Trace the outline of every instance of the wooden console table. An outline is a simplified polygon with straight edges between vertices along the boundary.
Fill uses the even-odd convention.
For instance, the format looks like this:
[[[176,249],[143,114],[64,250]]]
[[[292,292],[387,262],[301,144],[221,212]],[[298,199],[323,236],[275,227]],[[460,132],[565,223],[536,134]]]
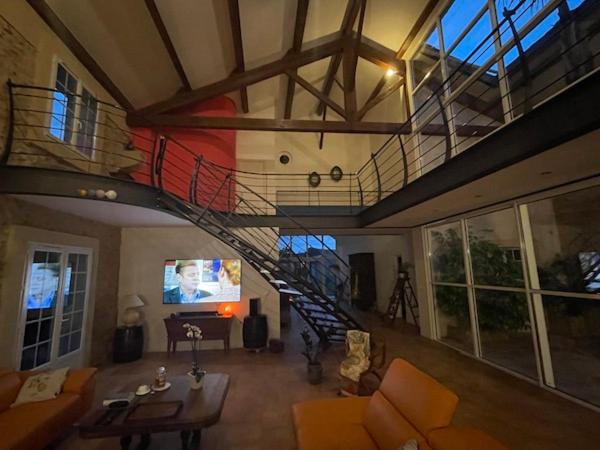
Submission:
[[[229,350],[229,344],[232,316],[193,316],[189,317],[172,317],[164,319],[167,333],[167,354],[170,355],[171,351],[175,354],[178,341],[188,341],[183,324],[187,323],[198,326],[202,332],[203,340],[223,340],[225,352]]]

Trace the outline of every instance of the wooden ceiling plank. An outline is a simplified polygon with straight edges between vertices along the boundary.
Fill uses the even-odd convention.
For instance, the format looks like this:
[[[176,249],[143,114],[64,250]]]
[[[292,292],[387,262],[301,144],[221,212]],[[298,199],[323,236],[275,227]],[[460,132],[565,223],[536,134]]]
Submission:
[[[309,0],[297,0],[297,6],[294,33],[293,43],[291,51],[296,54],[301,50],[304,33],[306,22],[309,3]],[[295,82],[292,77],[288,77],[288,82],[287,86],[284,113],[284,119],[290,119],[291,117],[295,89]],[[296,73],[296,69],[292,70]]]
[[[159,33],[163,43],[168,53],[172,63],[178,75],[185,90],[190,92],[191,88],[191,85],[173,44],[154,0],[145,0],[146,6]]]
[[[163,112],[238,90],[243,86],[247,86],[281,74],[290,69],[294,69],[333,55],[341,51],[343,47],[343,40],[337,32],[312,42],[307,48],[296,54],[288,54],[279,60],[239,73],[232,73],[229,77],[214,83],[200,87],[189,92],[179,93],[166,100],[155,103],[137,111],[138,114],[154,114]]]
[[[112,97],[124,108],[128,110],[135,109],[128,99],[81,44],[59,18],[44,0],[27,0],[28,3],[75,56]]]
[[[344,16],[340,30],[343,36],[347,36],[352,33],[352,29],[360,8],[361,0],[348,0]],[[321,92],[328,97],[333,86],[333,80],[339,69],[339,67],[342,61],[342,54],[337,54],[332,57],[327,70]],[[317,107],[317,114],[321,115],[324,107],[324,103],[320,102]]]
[[[228,0],[228,8],[232,33],[235,58],[236,62],[236,71],[240,73],[245,72],[245,66],[242,35],[241,28],[241,23],[238,0]],[[249,113],[249,108],[247,90],[246,86],[242,86],[240,89],[240,93],[242,109],[244,113]]]
[[[346,118],[345,110],[338,104],[329,98],[324,96],[321,92],[305,79],[297,74],[296,71],[288,70],[286,72],[289,78],[301,85],[301,86],[318,99],[324,102],[341,117]]]
[[[341,133],[382,134],[393,134],[399,132],[410,133],[410,127],[402,123],[358,122],[337,121],[303,120],[265,119],[238,117],[218,117],[190,116],[170,114],[157,114],[146,116],[128,116],[128,125],[133,127],[140,126],[159,128],[172,128],[179,127],[193,129],[225,129],[267,131],[310,132]]]

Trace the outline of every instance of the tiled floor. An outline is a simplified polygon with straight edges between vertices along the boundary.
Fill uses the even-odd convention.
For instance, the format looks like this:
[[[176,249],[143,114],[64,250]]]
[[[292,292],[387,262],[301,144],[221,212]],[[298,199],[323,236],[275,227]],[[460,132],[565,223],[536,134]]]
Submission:
[[[389,362],[393,357],[403,357],[430,374],[456,392],[461,399],[455,416],[455,423],[476,426],[495,436],[513,450],[579,450],[595,448],[600,440],[600,414],[561,398],[534,385],[467,357],[442,345],[417,336],[410,330],[380,328],[378,320],[370,320],[375,330],[386,338]],[[256,354],[242,350],[202,352],[202,367],[211,372],[225,372],[231,374],[231,385],[220,422],[216,425],[203,431],[201,448],[214,450],[231,449],[295,449],[291,410],[292,403],[312,398],[335,397],[337,390],[336,368],[343,357],[343,348],[332,348],[324,356],[324,383],[315,387],[306,383],[305,360],[301,355],[298,334],[302,326],[296,318],[286,339],[286,351],[281,354],[262,353]],[[142,360],[131,363],[104,367],[99,370],[97,396],[99,401],[108,392],[123,384],[133,382],[146,383],[151,382],[156,366],[166,365],[170,374],[182,374],[189,370],[190,352],[179,352],[168,360],[164,353],[147,354]],[[119,448],[117,439],[82,441],[73,433],[58,446],[59,450]],[[174,432],[152,436],[151,449],[179,449],[179,435]]]

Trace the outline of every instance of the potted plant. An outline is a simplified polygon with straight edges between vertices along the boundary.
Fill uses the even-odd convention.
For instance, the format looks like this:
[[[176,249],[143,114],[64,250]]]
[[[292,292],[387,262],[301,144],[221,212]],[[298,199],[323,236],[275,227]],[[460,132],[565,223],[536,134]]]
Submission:
[[[198,390],[203,387],[204,377],[206,375],[206,371],[199,369],[198,358],[199,343],[202,338],[202,332],[198,326],[192,325],[186,323],[182,325],[186,330],[186,336],[191,340],[193,358],[192,369],[188,374],[191,378],[191,382],[190,386],[192,390]]]
[[[322,366],[319,360],[319,356],[321,348],[319,345],[314,345],[311,337],[307,328],[304,328],[301,335],[305,345],[305,349],[302,353],[307,359],[307,370],[309,383],[314,385],[322,383]]]

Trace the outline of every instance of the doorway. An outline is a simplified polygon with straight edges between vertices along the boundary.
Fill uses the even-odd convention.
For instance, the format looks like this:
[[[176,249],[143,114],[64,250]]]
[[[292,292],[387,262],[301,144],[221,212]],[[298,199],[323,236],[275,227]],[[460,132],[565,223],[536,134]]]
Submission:
[[[29,244],[28,255],[24,283],[17,355],[17,367],[24,370],[70,366],[77,367],[83,364],[83,346],[85,339],[92,258],[92,250],[87,248],[61,247],[42,244]]]

